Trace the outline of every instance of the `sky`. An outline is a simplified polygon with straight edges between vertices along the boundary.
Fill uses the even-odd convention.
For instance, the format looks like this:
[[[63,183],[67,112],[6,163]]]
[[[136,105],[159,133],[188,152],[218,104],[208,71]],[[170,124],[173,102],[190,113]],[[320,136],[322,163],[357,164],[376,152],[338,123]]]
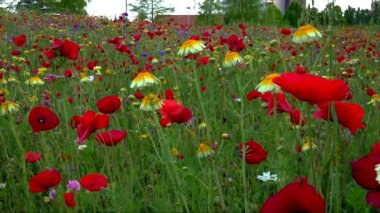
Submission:
[[[119,15],[125,11],[125,4],[126,0],[96,0],[92,0],[86,8],[89,15],[100,16],[105,16],[111,18]],[[164,0],[164,6],[170,6],[175,8],[175,12],[171,14],[182,15],[188,15],[186,14],[194,15],[198,13],[198,3],[202,3],[202,0]],[[339,5],[343,11],[349,6],[356,8],[360,7],[362,9],[370,9],[371,0],[335,0],[335,4]],[[323,10],[326,4],[333,1],[331,0],[314,0],[314,5],[319,11]],[[130,19],[134,19],[137,15],[129,11],[128,12]],[[129,5],[131,3],[136,4],[137,0],[127,0]],[[311,5],[312,0],[307,0],[307,3]],[[188,6],[191,9],[187,9]]]

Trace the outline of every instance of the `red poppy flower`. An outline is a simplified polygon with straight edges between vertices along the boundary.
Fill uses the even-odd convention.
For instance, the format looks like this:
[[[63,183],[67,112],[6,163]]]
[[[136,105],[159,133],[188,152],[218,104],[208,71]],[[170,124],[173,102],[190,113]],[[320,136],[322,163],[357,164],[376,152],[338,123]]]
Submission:
[[[79,54],[80,46],[75,43],[71,41],[65,40],[60,48],[61,57],[62,56],[66,57],[72,60],[76,60],[77,59]]]
[[[366,92],[368,96],[372,97],[372,96],[376,94],[375,90],[374,90],[371,88],[367,88]]]
[[[59,120],[56,114],[49,109],[44,107],[34,107],[29,114],[28,118],[30,126],[32,127],[32,131],[35,133],[42,131],[45,131],[53,129],[59,124]]]
[[[265,93],[261,95],[261,99],[265,102],[267,103],[267,110],[269,115],[273,115],[275,109],[274,108],[274,103],[277,103],[276,109],[278,113],[287,112],[289,112],[288,113],[293,111],[293,108],[289,103],[286,98],[285,94],[281,93],[277,93],[276,96],[274,96],[272,92],[265,92]],[[276,97],[276,100],[273,98]]]
[[[34,163],[41,159],[43,157],[38,153],[30,151],[28,151],[27,153],[26,151],[25,158],[25,162],[28,163]]]
[[[256,90],[252,90],[254,91],[250,91],[246,96],[246,99],[249,101],[253,100],[257,98],[261,97],[262,93]]]
[[[55,186],[59,184],[61,181],[61,176],[59,172],[57,170],[53,169],[49,169],[35,175],[30,179],[29,184],[29,190],[33,193],[39,193],[44,192],[50,188]]]
[[[51,60],[52,59],[56,57],[57,55],[53,52],[48,50],[47,49],[44,53],[47,59]]]
[[[74,198],[74,192],[68,192],[64,194],[65,204],[69,207],[74,208],[76,204]]]
[[[168,90],[165,90],[165,98],[169,100],[174,100],[174,91],[170,89],[166,89]]]
[[[366,200],[368,204],[376,208],[380,208],[380,191],[379,174],[378,176],[380,161],[380,141],[378,141],[372,148],[371,152],[367,155],[359,159],[355,160],[351,162],[351,168],[352,176],[357,184],[358,184],[365,189],[369,190],[367,193]]]
[[[16,56],[20,55],[21,53],[21,51],[17,50],[12,50],[11,55]]]
[[[339,123],[350,130],[351,134],[355,134],[358,129],[365,129],[365,125],[361,122],[364,116],[364,112],[363,108],[359,105],[354,103],[348,103],[337,101],[335,102],[331,102],[333,103],[337,118]],[[321,119],[333,121],[333,116],[330,110],[332,105],[331,104],[323,103],[325,104],[320,104],[318,105],[319,109],[316,110],[313,116],[314,119]]]
[[[286,28],[282,28],[280,31],[281,34],[285,35],[289,35],[293,32],[291,30]]]
[[[67,78],[71,78],[73,75],[73,73],[71,69],[66,69],[64,72],[64,76]]]
[[[141,40],[141,34],[137,34],[133,36],[134,40],[136,43],[139,42],[140,38]]]
[[[300,111],[297,109],[292,110],[294,111],[289,112],[290,121],[295,125],[298,125],[303,126],[307,123],[306,122]]]
[[[287,185],[273,196],[267,199],[263,205],[260,210],[261,213],[284,212],[285,213],[298,212],[321,213],[325,213],[325,202],[321,196],[317,193],[314,187],[308,184],[306,178],[302,178],[301,181],[296,180],[295,182]]]
[[[137,92],[134,93],[135,98],[140,100],[144,98],[145,97],[143,93],[137,91]]]
[[[88,174],[84,175],[80,181],[80,183],[82,186],[83,187],[90,191],[99,191],[103,188],[106,188],[108,184],[108,180],[107,179],[104,175],[96,173],[91,173],[93,174]]]
[[[245,155],[245,160],[247,164],[258,164],[267,159],[267,152],[265,151],[261,145],[252,140],[249,140],[247,143],[243,144],[242,143],[239,145],[240,149],[240,157],[242,157],[243,153],[243,149],[246,148]]]
[[[245,31],[246,30],[246,26],[244,24],[240,23],[239,23],[238,27],[242,30]]]
[[[232,35],[226,39],[227,45],[228,43],[229,49],[230,51],[239,52],[243,50],[244,50],[245,46],[243,42],[243,38],[239,38],[235,35]]]
[[[368,191],[366,196],[366,200],[367,204],[368,204],[374,207],[375,208],[380,208],[380,191]]]
[[[104,144],[108,146],[112,146],[116,145],[127,136],[127,132],[126,131],[116,130],[111,130],[101,133],[97,133],[95,136],[95,140],[99,143]]]
[[[108,96],[103,98],[99,100],[98,100],[96,104],[100,112],[104,113],[105,114],[109,114],[114,112],[120,109],[121,103],[120,99],[118,96],[114,95],[112,96]]]
[[[197,64],[197,66],[206,65],[210,64],[209,63],[209,58],[205,56],[200,58],[199,57]]]
[[[378,154],[370,154],[359,159],[358,159],[351,162],[351,168],[352,176],[356,182],[358,184],[362,187],[368,190],[380,190],[380,185],[378,181],[376,180],[377,174],[375,169],[376,165],[380,164],[380,155]]]
[[[13,37],[13,41],[14,43],[17,47],[21,47],[24,46],[27,40],[26,41],[26,36],[22,34],[19,36]]]
[[[185,123],[191,120],[192,116],[192,111],[189,109],[180,104],[179,104],[174,100],[163,100],[163,105],[159,112],[161,114],[162,118],[160,121],[161,126],[165,128],[168,125],[172,123]]]
[[[84,143],[87,138],[94,132],[99,129],[105,128],[108,127],[110,119],[108,115],[104,114],[97,114],[93,111],[90,110],[86,112],[80,117],[78,116],[73,116],[70,121],[73,127],[77,128],[77,143],[80,144]]]
[[[271,197],[268,198],[263,205],[260,210],[261,213],[270,213],[277,212],[290,213],[297,212],[320,213],[325,213],[325,202],[321,196],[316,192],[315,188],[307,183],[307,178],[302,177],[300,181],[297,180],[293,183],[288,184],[282,189]]]
[[[280,76],[274,79],[273,78],[273,82],[280,86],[283,91],[290,93],[297,98],[302,101],[308,102],[312,104],[324,102],[345,100],[346,99],[350,89],[348,85],[344,81],[340,80],[329,80],[316,75],[304,73],[301,74],[297,73],[287,72],[289,73],[284,73]]]
[[[98,61],[96,60],[92,61],[91,61],[87,63],[87,67],[88,69],[92,69],[97,65]]]
[[[58,49],[62,46],[64,42],[62,40],[58,39],[55,39],[54,38],[53,43],[51,47],[52,50],[54,50]]]

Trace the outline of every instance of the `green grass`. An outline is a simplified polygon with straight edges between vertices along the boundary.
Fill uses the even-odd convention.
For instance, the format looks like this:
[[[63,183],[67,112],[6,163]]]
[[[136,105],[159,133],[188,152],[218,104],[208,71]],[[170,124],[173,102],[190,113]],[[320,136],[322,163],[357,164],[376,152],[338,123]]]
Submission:
[[[366,191],[356,184],[351,175],[350,162],[368,153],[374,143],[379,140],[380,114],[378,107],[366,104],[369,100],[365,88],[370,86],[379,92],[378,58],[366,58],[368,44],[376,43],[375,51],[380,52],[376,28],[333,28],[333,32],[327,32],[319,42],[321,49],[317,53],[314,43],[302,50],[291,42],[291,37],[282,37],[275,27],[264,33],[260,27],[249,27],[245,41],[246,48],[241,54],[254,56],[245,66],[225,68],[221,65],[227,45],[212,52],[204,50],[201,55],[209,55],[217,60],[204,67],[197,67],[196,62],[182,59],[176,55],[179,45],[187,38],[177,34],[179,30],[175,27],[162,27],[167,31],[151,40],[142,31],[150,27],[133,23],[129,26],[80,17],[49,18],[32,15],[6,15],[2,17],[0,59],[7,62],[3,67],[5,72],[7,65],[20,66],[21,72],[7,71],[4,77],[15,76],[19,82],[5,84],[0,87],[9,91],[6,100],[12,99],[21,105],[18,113],[0,116],[0,158],[1,162],[0,183],[5,183],[6,187],[0,190],[0,210],[6,212],[56,212],[71,211],[64,203],[63,197],[68,180],[77,179],[88,173],[102,173],[108,178],[109,186],[100,192],[87,192],[83,189],[75,193],[76,208],[72,211],[149,212],[222,212],[258,212],[266,199],[299,176],[306,176],[325,200],[327,212],[369,212],[374,211],[365,202]],[[275,113],[271,118],[259,100],[248,102],[245,97],[261,80],[263,76],[272,72],[285,72],[294,69],[297,63],[306,66],[310,72],[331,77],[348,68],[354,69],[355,76],[347,80],[354,95],[352,101],[364,107],[366,129],[353,136],[338,123],[313,120],[311,116],[316,107],[299,101],[288,94],[288,100],[303,112],[307,120],[307,125],[301,129],[290,129],[288,114]],[[164,95],[165,89],[174,89],[175,97],[191,110],[195,119],[191,125],[176,124],[164,129],[159,124],[159,115],[155,112],[145,112],[127,102],[127,97],[136,91],[129,88],[133,75],[148,60],[140,55],[144,52],[163,60],[158,51],[173,48],[164,57],[173,63],[152,73],[166,82],[161,85],[140,90],[145,94],[152,92]],[[53,59],[46,73],[62,74],[66,68],[72,68],[76,76],[71,79],[58,79],[53,83],[40,86],[28,86],[23,83],[31,76],[24,75],[41,66],[38,49],[32,50],[34,42],[41,48],[50,47],[48,36],[64,39],[68,37],[73,41],[81,45],[80,56],[84,59],[76,61],[75,65],[86,67],[88,61],[97,60],[102,69],[103,80],[90,83],[79,83],[79,73],[72,62],[63,58]],[[115,147],[106,147],[97,143],[92,136],[86,142],[87,148],[79,151],[75,140],[77,131],[69,126],[70,116],[79,115],[88,110],[97,111],[96,102],[99,98],[115,94],[123,99],[121,110],[111,115],[110,129],[128,130],[128,137]],[[41,94],[45,91],[50,94],[50,108],[59,116],[60,124],[55,130],[33,134],[28,123],[29,110],[43,101]],[[45,203],[43,198],[47,193],[33,194],[29,191],[28,182],[31,176],[47,168],[56,168],[62,174],[62,183],[56,187],[58,197]],[[237,144],[252,139],[262,145],[268,154],[267,160],[258,165],[248,165],[239,157]],[[124,42],[128,44],[134,34],[144,34],[140,43],[131,49],[141,63],[136,66],[131,64],[128,57],[117,52],[106,40],[122,35],[128,37]],[[365,48],[359,46],[348,58],[360,60],[354,65],[336,62],[335,51],[344,51],[343,47],[347,42],[364,40]],[[30,66],[11,58],[10,51],[16,48],[10,40],[23,32],[29,40],[21,56],[31,62]],[[201,141],[209,144],[214,140],[219,144],[213,156],[198,159],[196,151]],[[298,55],[293,58],[289,52],[276,47],[277,53],[271,53],[264,48],[273,39],[279,40],[281,45],[297,48]],[[306,136],[312,138],[318,147],[298,154],[296,148]],[[43,158],[35,164],[24,163],[24,153],[30,150],[42,154]],[[278,175],[278,182],[260,182],[255,178],[265,171],[270,171]],[[236,25],[230,33],[225,25],[223,32],[212,33],[212,43],[215,47],[220,35],[240,34]],[[174,146],[185,158],[179,161],[170,151]],[[75,32],[70,29],[74,23],[80,23],[81,29]],[[233,136],[229,140],[220,136],[227,132]],[[29,97],[35,95],[38,99],[37,103],[30,102]],[[52,19],[64,25],[47,24]],[[93,45],[98,45],[105,50],[104,55]],[[108,67],[114,74],[108,75],[104,73]],[[240,102],[230,98],[232,94],[240,98]],[[189,35],[202,33],[196,28]],[[201,122],[207,123],[205,128],[198,127]],[[69,97],[73,98],[73,104],[66,102]],[[206,86],[208,90],[201,92],[201,86]],[[22,119],[18,125],[15,119]],[[127,66],[121,67],[124,60]],[[247,43],[254,43],[250,48]],[[277,66],[272,70],[272,63]]]

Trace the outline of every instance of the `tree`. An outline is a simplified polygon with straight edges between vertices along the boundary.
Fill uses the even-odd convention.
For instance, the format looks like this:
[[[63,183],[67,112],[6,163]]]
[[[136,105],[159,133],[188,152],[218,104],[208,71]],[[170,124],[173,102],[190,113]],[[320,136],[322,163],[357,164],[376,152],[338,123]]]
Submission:
[[[377,0],[377,1],[372,2],[371,6],[372,16],[372,23],[375,24],[380,24],[380,1]]]
[[[259,22],[259,17],[261,4],[261,0],[225,0],[223,4],[224,4],[225,20],[227,24],[235,22]]]
[[[315,7],[309,8],[311,7],[309,7],[307,12],[308,22],[313,25],[315,26],[316,25],[319,23],[318,16],[318,9]]]
[[[344,18],[347,25],[352,25],[356,24],[355,13],[356,13],[355,8],[353,8],[349,6],[348,7],[344,12]]]
[[[87,4],[91,0],[20,0],[16,5],[16,10],[22,10],[29,9],[36,10],[42,12],[70,13],[83,14],[85,13],[85,8]]]
[[[300,4],[298,0],[293,0],[289,7],[285,13],[285,17],[284,15],[285,20],[287,20],[290,25],[294,27],[298,27],[299,25],[299,20],[304,9],[302,5]]]
[[[274,4],[269,4],[271,5],[266,6],[262,14],[262,19],[261,23],[268,25],[278,25],[283,24],[284,20],[283,16],[281,12]]]
[[[367,9],[363,9],[363,10],[359,8],[356,11],[355,15],[356,23],[359,24],[368,24],[372,17],[372,13],[371,11]]]
[[[206,24],[208,25],[217,24],[219,20],[219,18],[215,18],[215,15],[217,15],[221,14],[223,7],[222,2],[221,4],[220,0],[205,0],[201,5],[199,2],[199,10],[198,15],[199,13],[199,18],[196,20],[201,24]]]
[[[67,12],[79,14],[84,14],[85,12],[84,8],[86,7],[87,3],[87,1],[85,0],[60,0],[60,2],[56,4],[57,12],[63,11],[61,12]]]
[[[328,3],[323,11],[324,14],[329,17],[329,23],[334,25],[338,25],[342,23],[343,21],[343,13],[340,7],[341,6],[336,5],[333,3]]]
[[[157,15],[161,15],[170,12],[174,12],[174,8],[172,7],[166,7],[162,6],[163,2],[163,0],[139,0],[137,4],[130,4],[128,5],[132,7],[131,11],[138,13],[137,18],[144,20],[148,18],[148,15],[151,21],[152,22]]]

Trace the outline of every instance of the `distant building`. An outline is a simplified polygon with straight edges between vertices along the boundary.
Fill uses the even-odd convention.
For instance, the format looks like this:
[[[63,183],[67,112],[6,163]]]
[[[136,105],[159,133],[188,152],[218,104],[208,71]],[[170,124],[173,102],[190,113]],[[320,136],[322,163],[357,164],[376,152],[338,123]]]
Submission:
[[[198,16],[196,15],[158,15],[157,17],[156,15],[154,22],[159,24],[163,24],[169,22],[171,22],[183,25],[195,25],[195,23],[197,19]]]

